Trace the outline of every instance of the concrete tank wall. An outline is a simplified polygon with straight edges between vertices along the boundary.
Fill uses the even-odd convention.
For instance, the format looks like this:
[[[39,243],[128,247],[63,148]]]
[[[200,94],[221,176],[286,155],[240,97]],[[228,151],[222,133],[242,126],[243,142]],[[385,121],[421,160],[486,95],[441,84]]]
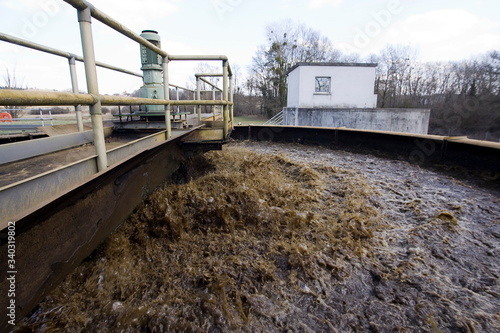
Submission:
[[[427,134],[429,125],[430,113],[430,109],[406,109],[402,108],[394,109],[363,108],[345,109],[332,108],[328,109],[311,108],[283,108],[283,125],[292,126],[338,127],[343,127],[357,129],[389,131],[422,134]]]

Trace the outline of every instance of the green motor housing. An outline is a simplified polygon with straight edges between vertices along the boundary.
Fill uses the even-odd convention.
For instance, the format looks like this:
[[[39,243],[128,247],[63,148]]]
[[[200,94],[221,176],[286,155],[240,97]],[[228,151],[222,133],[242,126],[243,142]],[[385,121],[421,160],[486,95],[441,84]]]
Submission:
[[[143,70],[143,86],[140,88],[139,93],[141,98],[164,99],[162,60],[162,56],[140,44],[142,72]],[[157,31],[151,30],[143,30],[140,36],[144,38],[156,46],[161,47],[160,37]],[[147,112],[162,112],[165,110],[165,106],[161,105],[147,105],[145,106]]]

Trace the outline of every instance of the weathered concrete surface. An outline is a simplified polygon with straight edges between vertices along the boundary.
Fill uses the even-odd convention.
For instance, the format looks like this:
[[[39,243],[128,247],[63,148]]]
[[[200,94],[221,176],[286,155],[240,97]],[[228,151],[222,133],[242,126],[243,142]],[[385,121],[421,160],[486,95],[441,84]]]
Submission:
[[[365,131],[352,129],[313,127],[275,126],[235,126],[231,134],[232,138],[239,140],[249,140],[283,142],[295,142],[305,144],[322,145],[338,149],[345,149],[377,154],[383,154],[401,160],[405,160],[415,164],[424,165],[439,164],[453,166],[461,166],[471,170],[491,172],[493,177],[500,177],[500,143],[469,139],[461,137],[448,137],[433,135],[412,134],[378,131]]]
[[[356,108],[349,109],[335,108],[284,108],[284,125],[293,126],[343,127],[357,129],[390,131],[410,133],[427,134],[429,125],[430,113],[430,109],[406,109]]]

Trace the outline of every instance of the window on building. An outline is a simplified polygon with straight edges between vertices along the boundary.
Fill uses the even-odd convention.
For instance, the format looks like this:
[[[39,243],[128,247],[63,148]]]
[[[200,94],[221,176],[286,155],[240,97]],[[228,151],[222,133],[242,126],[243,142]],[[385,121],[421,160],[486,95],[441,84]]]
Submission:
[[[329,93],[331,92],[330,88],[331,86],[331,77],[321,77],[317,76],[315,80],[315,93]]]

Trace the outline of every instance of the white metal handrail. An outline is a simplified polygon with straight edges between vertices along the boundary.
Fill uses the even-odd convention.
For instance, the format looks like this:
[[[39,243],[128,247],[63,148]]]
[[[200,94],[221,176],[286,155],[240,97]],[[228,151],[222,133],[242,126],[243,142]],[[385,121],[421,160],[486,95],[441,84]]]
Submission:
[[[270,119],[263,123],[265,124],[262,125],[282,125],[283,123],[284,115],[283,110],[275,115]]]

